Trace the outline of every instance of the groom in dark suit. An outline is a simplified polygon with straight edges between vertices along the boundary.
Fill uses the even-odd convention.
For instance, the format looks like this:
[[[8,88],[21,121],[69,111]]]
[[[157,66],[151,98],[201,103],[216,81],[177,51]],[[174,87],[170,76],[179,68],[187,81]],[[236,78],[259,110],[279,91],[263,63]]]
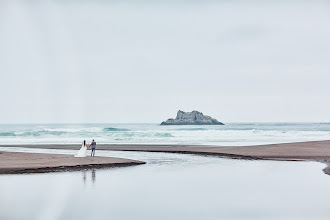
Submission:
[[[91,157],[94,156],[95,156],[96,143],[93,138],[91,145],[90,146],[92,150],[91,153]]]

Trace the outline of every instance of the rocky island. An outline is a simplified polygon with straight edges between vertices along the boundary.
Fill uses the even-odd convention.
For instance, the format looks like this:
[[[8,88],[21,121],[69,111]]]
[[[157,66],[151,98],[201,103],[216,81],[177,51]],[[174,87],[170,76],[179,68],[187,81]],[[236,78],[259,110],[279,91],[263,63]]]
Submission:
[[[175,119],[171,118],[161,123],[161,125],[224,125],[224,124],[213,118],[209,116],[205,115],[204,116],[202,112],[194,111],[190,112],[186,112],[179,110]]]

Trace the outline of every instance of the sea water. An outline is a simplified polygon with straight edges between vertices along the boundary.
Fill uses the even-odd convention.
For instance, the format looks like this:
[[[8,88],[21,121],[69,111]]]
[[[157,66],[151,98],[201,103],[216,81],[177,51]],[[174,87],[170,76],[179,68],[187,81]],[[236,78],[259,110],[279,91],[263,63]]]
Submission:
[[[320,163],[312,162],[248,161],[226,159],[222,158],[165,153],[129,152],[97,151],[98,156],[110,156],[128,158],[146,161],[145,165],[134,166],[125,168],[93,169],[71,172],[13,175],[0,175],[0,182],[1,193],[0,200],[0,219],[11,220],[26,219],[40,220],[99,219],[109,219],[124,220],[128,219],[161,220],[166,219],[215,220],[219,219],[232,220],[250,219],[275,220],[321,220],[330,218],[330,177],[321,171],[326,166]],[[0,150],[24,152],[57,153],[73,155],[76,151],[70,150],[10,148],[0,148]]]
[[[4,145],[17,144],[79,144],[84,140],[90,141],[94,138],[98,144],[182,144],[205,145],[231,146],[248,145],[309,141],[330,140],[330,123],[226,123],[226,125],[208,126],[161,126],[158,124],[48,124],[0,125],[0,144]]]

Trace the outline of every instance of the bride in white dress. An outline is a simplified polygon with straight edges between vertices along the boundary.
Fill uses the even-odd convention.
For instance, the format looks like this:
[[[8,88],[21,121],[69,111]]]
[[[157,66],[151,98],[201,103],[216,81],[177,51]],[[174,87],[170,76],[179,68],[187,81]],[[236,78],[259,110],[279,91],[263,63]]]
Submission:
[[[87,146],[85,139],[81,147],[81,148],[74,157],[87,157],[87,150],[88,144]]]

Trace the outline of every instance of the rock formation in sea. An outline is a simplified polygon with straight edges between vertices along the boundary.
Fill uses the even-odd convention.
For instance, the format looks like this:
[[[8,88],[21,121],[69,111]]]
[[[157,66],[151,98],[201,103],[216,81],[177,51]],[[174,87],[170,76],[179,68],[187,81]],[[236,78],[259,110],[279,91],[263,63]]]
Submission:
[[[175,119],[171,118],[161,123],[161,125],[224,125],[224,124],[209,116],[203,115],[203,113],[198,111],[186,112],[179,110]]]

